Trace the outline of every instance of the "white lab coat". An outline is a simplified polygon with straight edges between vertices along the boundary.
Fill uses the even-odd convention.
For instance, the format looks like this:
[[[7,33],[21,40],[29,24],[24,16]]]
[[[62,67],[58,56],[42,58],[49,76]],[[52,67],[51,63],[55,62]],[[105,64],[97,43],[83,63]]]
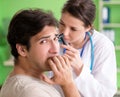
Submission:
[[[113,97],[117,90],[116,79],[116,62],[115,51],[113,43],[106,37],[102,34],[94,30],[94,32],[92,36],[92,40],[94,45],[94,60],[93,69],[94,70],[90,71],[91,53],[91,46],[90,41],[87,42],[84,49],[83,53],[82,60],[84,64],[82,71],[80,75],[76,77],[76,76],[73,71],[74,80],[80,93],[83,97]],[[61,93],[62,94],[63,94],[62,91],[59,86],[55,86]]]

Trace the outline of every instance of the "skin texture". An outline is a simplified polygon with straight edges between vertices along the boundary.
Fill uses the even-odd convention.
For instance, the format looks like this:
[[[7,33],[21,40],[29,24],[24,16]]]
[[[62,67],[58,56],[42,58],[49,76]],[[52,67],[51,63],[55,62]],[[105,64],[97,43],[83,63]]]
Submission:
[[[49,83],[50,84],[59,84],[62,88],[64,92],[65,96],[66,97],[80,97],[80,95],[74,83],[72,76],[72,72],[69,59],[65,55],[63,56],[59,56],[59,52],[60,46],[58,40],[58,32],[57,32],[55,27],[51,26],[45,26],[43,30],[39,33],[34,36],[30,39],[30,48],[28,51],[25,46],[20,44],[16,44],[16,47],[19,54],[18,60],[15,65],[13,72],[12,71],[11,76],[15,75],[20,74],[31,76],[33,76],[37,78],[39,78]],[[51,79],[47,78],[48,77],[43,74],[44,71],[49,71],[47,70],[52,70],[54,74],[54,75]],[[68,79],[69,77],[69,81]]]

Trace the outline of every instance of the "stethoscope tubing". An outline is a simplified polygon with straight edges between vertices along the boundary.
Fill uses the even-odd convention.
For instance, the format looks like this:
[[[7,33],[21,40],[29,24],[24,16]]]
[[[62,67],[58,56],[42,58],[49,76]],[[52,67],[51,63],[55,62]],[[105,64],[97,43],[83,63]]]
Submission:
[[[92,71],[93,70],[94,58],[94,46],[92,36],[91,37],[90,32],[87,32],[88,35],[90,39],[91,49],[91,61],[90,70]]]

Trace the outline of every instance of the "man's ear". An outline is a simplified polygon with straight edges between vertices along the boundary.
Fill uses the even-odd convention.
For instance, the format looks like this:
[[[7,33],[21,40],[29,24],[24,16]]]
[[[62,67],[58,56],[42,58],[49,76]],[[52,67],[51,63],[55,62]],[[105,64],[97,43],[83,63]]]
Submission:
[[[26,47],[20,44],[16,44],[16,48],[19,55],[22,56],[26,56],[27,52]]]
[[[92,27],[89,25],[90,26],[86,27],[86,32],[90,31]]]

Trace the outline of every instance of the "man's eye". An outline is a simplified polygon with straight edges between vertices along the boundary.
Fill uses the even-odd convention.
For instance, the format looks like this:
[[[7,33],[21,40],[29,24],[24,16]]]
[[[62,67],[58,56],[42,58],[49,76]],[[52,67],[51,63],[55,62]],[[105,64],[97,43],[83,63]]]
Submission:
[[[40,44],[47,43],[47,41],[46,40],[42,40],[41,42],[40,40]]]

